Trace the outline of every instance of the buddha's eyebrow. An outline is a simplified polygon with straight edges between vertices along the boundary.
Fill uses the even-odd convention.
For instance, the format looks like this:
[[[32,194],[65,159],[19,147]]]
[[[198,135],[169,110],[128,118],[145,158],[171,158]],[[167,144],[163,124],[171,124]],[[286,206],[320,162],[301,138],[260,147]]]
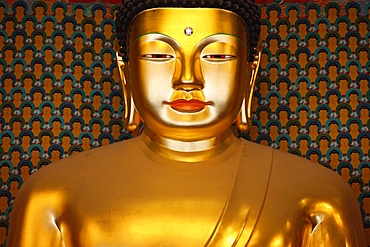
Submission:
[[[174,39],[170,36],[159,32],[148,32],[150,33],[145,33],[137,37],[133,42],[134,45],[137,41],[138,40],[144,36],[152,34],[157,34],[167,37],[171,39]]]
[[[158,32],[148,32],[150,33],[145,33],[139,36],[134,40],[133,44],[135,44],[137,40],[144,36],[152,34],[158,34],[169,38],[175,41],[176,40],[172,37],[166,34]],[[242,42],[242,40],[238,37],[235,35],[227,33],[223,33],[221,32],[219,33],[215,33],[207,36],[202,40],[218,35],[225,35],[230,36],[237,39],[238,41]]]

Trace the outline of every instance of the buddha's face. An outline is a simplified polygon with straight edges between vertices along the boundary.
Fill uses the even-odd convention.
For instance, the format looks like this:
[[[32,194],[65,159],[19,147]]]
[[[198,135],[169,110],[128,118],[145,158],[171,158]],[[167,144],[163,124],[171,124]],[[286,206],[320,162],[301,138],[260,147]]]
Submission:
[[[348,85],[348,81],[344,79],[340,79],[342,80],[339,80],[339,87],[347,87]]]
[[[50,29],[54,28],[54,22],[50,21],[46,21],[45,23],[45,27],[46,29]]]
[[[50,78],[45,78],[44,81],[44,86],[49,87],[53,86],[52,85],[52,79]]]
[[[308,16],[311,17],[316,17],[317,15],[317,10],[316,9],[312,9],[312,8],[308,10]]]
[[[277,18],[278,16],[278,11],[276,10],[271,10],[269,14],[270,16],[270,18]]]
[[[50,143],[50,136],[46,135],[44,135],[43,137],[42,135],[41,142],[44,143]]]
[[[335,131],[334,132],[338,130],[338,125],[336,124],[330,124],[329,126],[329,130],[331,131]]]
[[[370,175],[370,168],[365,167],[365,168],[362,169],[361,172],[362,170],[362,175]]]
[[[361,108],[363,109],[360,109],[360,116],[363,117],[368,117],[369,115],[369,110],[365,108]]]
[[[289,41],[289,45],[292,46],[296,46],[298,44],[298,40],[294,38],[291,38]]]
[[[359,54],[359,58],[362,59],[367,59],[369,54],[368,53],[367,51],[360,51]]]
[[[31,157],[34,158],[39,158],[40,156],[40,151],[36,149],[35,149],[31,151]]]
[[[351,16],[356,16],[357,14],[357,9],[355,8],[349,8],[348,11],[348,15]]]
[[[32,128],[35,129],[40,129],[41,125],[41,122],[37,121],[34,121],[32,124]]]
[[[75,12],[76,16],[79,16],[80,17],[84,15],[84,10],[80,8],[76,8]]]
[[[82,115],[85,116],[91,116],[91,110],[89,108],[85,108],[84,110],[83,108]]]
[[[68,30],[74,30],[74,26],[73,23],[69,22],[67,24],[66,22],[65,29]]]
[[[318,55],[319,59],[322,60],[327,59],[327,53],[325,52],[319,52]]]
[[[193,9],[179,8],[161,8],[143,12],[134,18],[129,34],[129,59],[128,70],[131,87],[133,98],[138,111],[147,128],[154,130],[156,134],[165,137],[186,140],[193,138],[211,137],[228,129],[239,113],[246,86],[245,78],[251,78],[251,70],[245,58],[248,47],[245,25],[239,16],[227,11],[216,9],[197,8]],[[190,32],[189,36],[185,34],[185,30]]]
[[[27,166],[23,166],[19,169],[21,170],[21,174],[25,174],[29,173],[30,168]]]
[[[81,129],[81,123],[77,121],[75,121],[74,123],[73,121],[72,127],[74,130],[79,129]]]
[[[318,131],[318,126],[316,125],[310,125],[309,128],[309,132],[312,133],[317,133]]]
[[[63,110],[63,115],[67,116],[71,115],[72,111],[72,109],[68,107],[65,107]]]
[[[321,139],[319,142],[319,146],[322,147],[328,147],[328,140],[326,139]]]
[[[347,28],[347,23],[345,22],[342,22],[338,23],[338,29],[341,30],[346,30]]]
[[[55,10],[55,14],[58,15],[64,15],[64,9],[60,7],[56,7]]]
[[[63,136],[62,139],[62,144],[70,144],[70,142],[71,138],[68,136]]]
[[[37,6],[35,9],[35,11],[37,15],[41,15],[44,14],[44,8],[40,6]]]
[[[288,112],[286,111],[280,111],[279,116],[280,119],[287,119],[288,117]]]
[[[307,117],[307,112],[308,111],[303,110],[299,111],[299,118],[301,118],[302,119]]]
[[[30,136],[25,135],[25,136],[22,137],[22,139],[21,143],[24,144],[26,143],[29,144],[31,140]]]
[[[347,138],[341,138],[340,141],[340,146],[344,146],[342,145],[347,146],[349,143],[349,139]]]
[[[348,116],[348,109],[344,108],[343,108],[339,110],[339,115],[342,116]]]
[[[299,143],[300,147],[303,147],[301,148],[306,147],[308,146],[308,141],[304,139],[302,141],[301,139]]]
[[[328,15],[331,16],[336,16],[337,15],[337,11],[336,8],[329,8],[328,11]]]

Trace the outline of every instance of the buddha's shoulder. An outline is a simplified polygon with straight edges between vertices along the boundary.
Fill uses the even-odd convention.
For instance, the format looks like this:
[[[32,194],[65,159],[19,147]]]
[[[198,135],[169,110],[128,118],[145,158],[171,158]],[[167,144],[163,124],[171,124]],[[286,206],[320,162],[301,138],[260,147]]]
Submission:
[[[251,151],[251,155],[254,155],[256,160],[269,158],[270,162],[267,166],[271,166],[270,181],[269,180],[270,186],[277,190],[282,189],[295,188],[294,190],[300,193],[305,192],[315,193],[318,195],[331,193],[333,194],[342,193],[342,195],[348,194],[353,194],[347,182],[343,178],[333,171],[317,163],[311,161],[305,158],[301,157],[269,147],[246,141],[246,144]]]
[[[112,169],[121,168],[130,164],[134,164],[135,157],[137,157],[137,153],[140,151],[137,142],[136,138],[132,138],[132,139],[119,142],[102,147],[100,147],[72,155],[56,162],[54,162],[42,168],[30,176],[30,178],[26,181],[25,185],[29,184],[34,188],[40,187],[57,186],[61,183],[65,183],[65,181],[74,178],[80,177],[84,174],[86,176],[88,175],[93,176],[96,174],[101,175],[105,172],[110,172]],[[73,176],[73,174],[80,174],[80,176]]]

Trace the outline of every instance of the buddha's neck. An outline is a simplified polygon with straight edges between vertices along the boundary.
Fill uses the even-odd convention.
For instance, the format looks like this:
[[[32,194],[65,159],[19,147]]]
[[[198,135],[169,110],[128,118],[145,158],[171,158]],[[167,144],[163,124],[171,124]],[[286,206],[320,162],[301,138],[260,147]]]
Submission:
[[[148,128],[145,128],[143,134],[143,140],[146,145],[150,150],[159,155],[167,159],[185,162],[198,162],[207,160],[216,156],[222,153],[237,139],[232,133],[231,128],[226,131],[220,135],[208,139],[204,139],[196,141],[183,141],[172,139],[157,135]]]

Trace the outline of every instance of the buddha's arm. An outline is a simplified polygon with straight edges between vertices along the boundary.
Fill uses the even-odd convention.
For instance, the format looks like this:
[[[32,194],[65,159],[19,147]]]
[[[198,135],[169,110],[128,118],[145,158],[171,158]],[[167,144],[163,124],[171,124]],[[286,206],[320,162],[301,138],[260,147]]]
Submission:
[[[13,208],[10,219],[10,225],[8,239],[8,246],[17,247],[60,247],[64,246],[61,231],[58,225],[58,217],[62,203],[62,197],[60,194],[50,191],[45,190],[36,192],[28,189],[32,186],[28,186],[27,188],[22,188],[21,193],[18,195]]]
[[[312,225],[312,229],[309,240],[309,247],[318,247],[322,246],[329,247],[362,247],[366,246],[361,219],[359,211],[359,207],[356,202],[353,195],[347,194],[345,189],[342,198],[337,198],[338,200],[331,203],[329,202],[324,202],[316,203],[312,209],[312,213],[310,213],[310,220]],[[349,193],[353,193],[350,190]]]

